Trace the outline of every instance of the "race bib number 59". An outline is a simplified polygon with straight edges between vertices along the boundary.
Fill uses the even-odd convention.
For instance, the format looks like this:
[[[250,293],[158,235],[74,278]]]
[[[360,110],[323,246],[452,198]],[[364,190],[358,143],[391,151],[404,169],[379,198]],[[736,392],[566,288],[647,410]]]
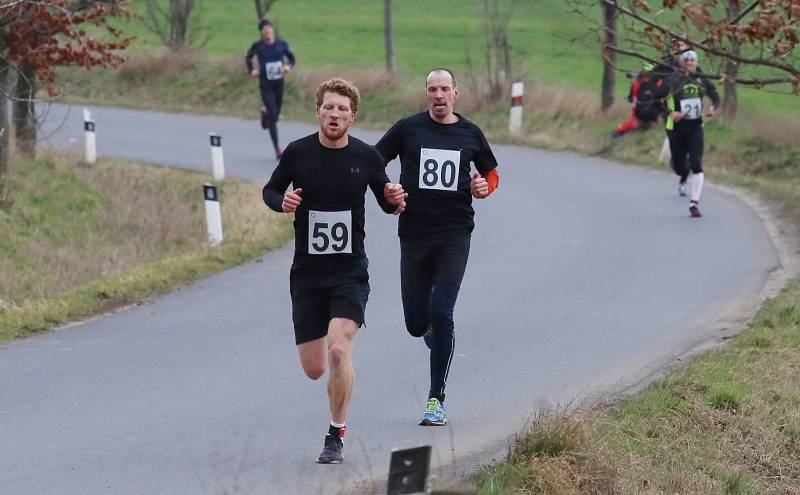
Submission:
[[[338,211],[328,212],[309,210],[308,225],[308,254],[329,254],[352,253],[352,226],[351,211]]]
[[[431,189],[451,191],[457,191],[460,160],[460,151],[456,150],[446,150],[422,148],[420,158],[419,182],[417,186],[421,189]]]

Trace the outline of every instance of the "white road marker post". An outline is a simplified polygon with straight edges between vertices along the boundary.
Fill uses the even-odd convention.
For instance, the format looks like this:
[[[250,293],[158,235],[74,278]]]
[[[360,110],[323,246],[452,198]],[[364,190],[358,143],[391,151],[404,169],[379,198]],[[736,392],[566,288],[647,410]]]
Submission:
[[[213,176],[215,180],[221,180],[225,178],[225,173],[223,152],[221,142],[221,136],[213,132],[209,134],[210,138],[212,165]]]
[[[517,82],[512,84],[511,93],[511,106],[509,120],[509,132],[513,134],[519,134],[521,129],[522,117],[522,104],[524,88],[524,82]]]
[[[89,164],[94,164],[96,161],[96,143],[95,124],[91,117],[91,113],[88,109],[84,108],[83,112],[84,120],[85,142],[85,161]]]
[[[671,155],[669,141],[669,137],[665,137],[659,156],[659,161],[663,163],[671,159]]]
[[[208,237],[210,245],[214,247],[218,246],[223,240],[221,213],[216,186],[206,183],[203,187],[204,193],[206,218]]]

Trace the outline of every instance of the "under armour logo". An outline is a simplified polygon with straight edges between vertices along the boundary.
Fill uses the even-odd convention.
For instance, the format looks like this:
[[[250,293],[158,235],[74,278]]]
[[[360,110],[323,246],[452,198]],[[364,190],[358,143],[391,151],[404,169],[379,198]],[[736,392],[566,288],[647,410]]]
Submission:
[[[358,167],[351,167],[350,170],[351,174],[356,174],[360,173],[360,168]]]

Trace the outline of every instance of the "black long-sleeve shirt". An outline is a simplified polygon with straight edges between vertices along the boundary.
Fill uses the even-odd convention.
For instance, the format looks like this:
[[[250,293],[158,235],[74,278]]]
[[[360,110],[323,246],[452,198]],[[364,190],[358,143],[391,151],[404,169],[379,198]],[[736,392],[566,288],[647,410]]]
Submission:
[[[245,61],[248,72],[253,71],[253,65],[252,58],[257,55],[259,68],[259,79],[261,83],[280,84],[283,80],[283,74],[282,67],[286,58],[290,66],[294,66],[296,62],[296,58],[285,41],[277,36],[273,44],[268,44],[261,40],[254,42],[251,46],[246,55]]]
[[[364,256],[365,220],[364,215],[366,187],[370,188],[383,211],[392,214],[397,207],[388,202],[384,196],[384,187],[389,181],[383,161],[375,148],[352,136],[344,148],[327,148],[320,143],[318,133],[314,133],[291,143],[287,146],[279,163],[262,192],[264,202],[273,210],[282,212],[283,195],[291,183],[293,188],[302,188],[301,196],[302,200],[295,213],[295,262],[299,259]]]
[[[675,126],[698,125],[702,123],[702,112],[703,108],[702,99],[706,95],[717,109],[720,105],[721,101],[718,91],[708,78],[697,72],[689,74],[680,72],[666,78],[663,90],[666,94],[666,106],[669,113],[667,117],[667,129],[671,131]],[[678,122],[674,122],[670,113],[675,111],[682,112],[683,118]]]

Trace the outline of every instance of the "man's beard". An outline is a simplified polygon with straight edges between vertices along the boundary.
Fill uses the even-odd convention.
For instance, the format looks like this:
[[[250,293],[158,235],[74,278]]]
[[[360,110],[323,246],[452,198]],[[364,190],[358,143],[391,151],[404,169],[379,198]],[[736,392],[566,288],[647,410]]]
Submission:
[[[347,132],[348,126],[340,122],[338,128],[329,128],[327,125],[323,127],[322,131],[326,138],[334,141],[339,139],[343,137]]]

